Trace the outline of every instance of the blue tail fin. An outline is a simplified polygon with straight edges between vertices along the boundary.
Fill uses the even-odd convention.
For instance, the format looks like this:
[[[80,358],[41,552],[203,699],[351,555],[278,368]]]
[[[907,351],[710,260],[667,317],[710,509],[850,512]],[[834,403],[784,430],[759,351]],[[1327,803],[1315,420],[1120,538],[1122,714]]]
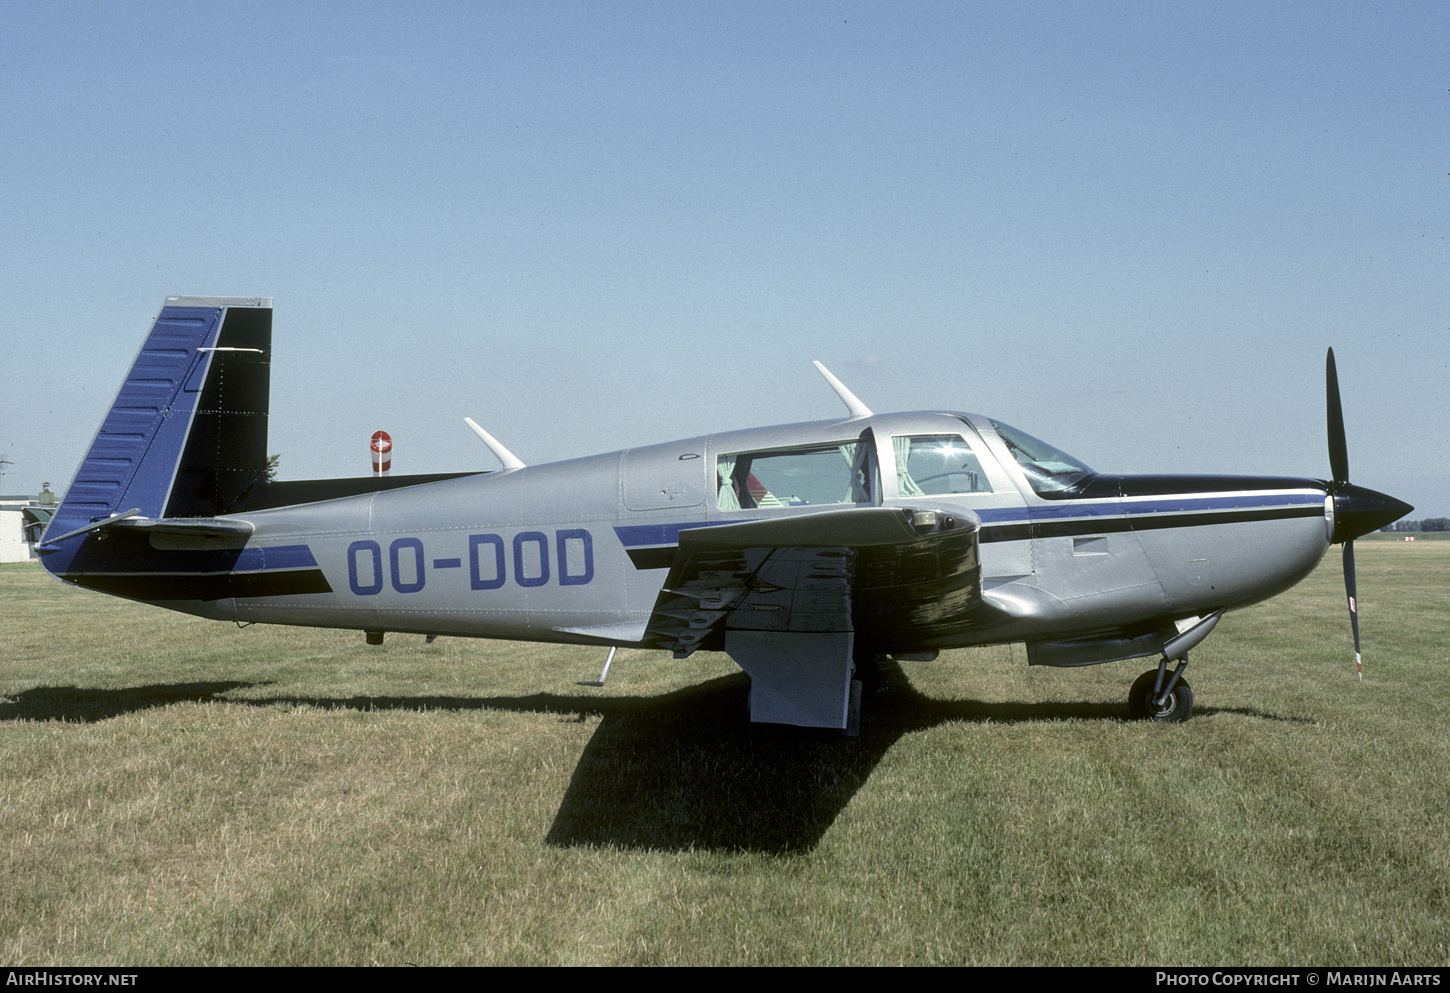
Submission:
[[[132,511],[145,518],[217,516],[226,513],[266,478],[266,445],[272,300],[265,298],[168,297],[50,525],[46,536],[61,536],[93,522]]]

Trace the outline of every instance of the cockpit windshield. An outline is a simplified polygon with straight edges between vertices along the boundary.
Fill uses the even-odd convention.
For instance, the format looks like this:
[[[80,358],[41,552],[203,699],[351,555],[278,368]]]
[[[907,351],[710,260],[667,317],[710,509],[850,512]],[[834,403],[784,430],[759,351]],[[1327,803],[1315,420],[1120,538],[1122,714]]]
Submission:
[[[1093,470],[1075,458],[1036,438],[1008,425],[994,420],[991,424],[1023,470],[1031,486],[1039,494],[1053,493],[1068,489],[1085,477],[1093,474]]]

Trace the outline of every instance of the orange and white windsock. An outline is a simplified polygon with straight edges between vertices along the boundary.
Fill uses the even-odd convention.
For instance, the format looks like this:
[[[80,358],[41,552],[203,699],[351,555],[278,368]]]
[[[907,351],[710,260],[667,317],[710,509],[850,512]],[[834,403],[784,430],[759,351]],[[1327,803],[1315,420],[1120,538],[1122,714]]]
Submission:
[[[391,458],[393,443],[390,435],[385,431],[379,430],[372,435],[370,445],[373,471],[374,475],[387,475],[391,467]]]

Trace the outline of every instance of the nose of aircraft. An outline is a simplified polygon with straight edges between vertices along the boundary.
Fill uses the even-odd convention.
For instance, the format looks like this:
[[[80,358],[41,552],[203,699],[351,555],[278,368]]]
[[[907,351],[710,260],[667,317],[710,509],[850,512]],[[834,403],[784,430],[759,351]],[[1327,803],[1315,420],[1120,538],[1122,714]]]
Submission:
[[[1388,525],[1412,511],[1413,507],[1388,495],[1343,481],[1330,483],[1329,490],[1333,498],[1334,518],[1333,543],[1343,543]]]

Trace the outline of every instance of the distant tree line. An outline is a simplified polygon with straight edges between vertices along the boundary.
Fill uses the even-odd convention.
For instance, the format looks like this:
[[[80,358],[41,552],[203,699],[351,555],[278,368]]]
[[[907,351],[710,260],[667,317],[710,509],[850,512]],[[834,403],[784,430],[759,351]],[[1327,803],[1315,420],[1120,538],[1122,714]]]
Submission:
[[[1401,520],[1380,530],[1388,532],[1439,532],[1450,531],[1450,518],[1441,517],[1418,520]]]

